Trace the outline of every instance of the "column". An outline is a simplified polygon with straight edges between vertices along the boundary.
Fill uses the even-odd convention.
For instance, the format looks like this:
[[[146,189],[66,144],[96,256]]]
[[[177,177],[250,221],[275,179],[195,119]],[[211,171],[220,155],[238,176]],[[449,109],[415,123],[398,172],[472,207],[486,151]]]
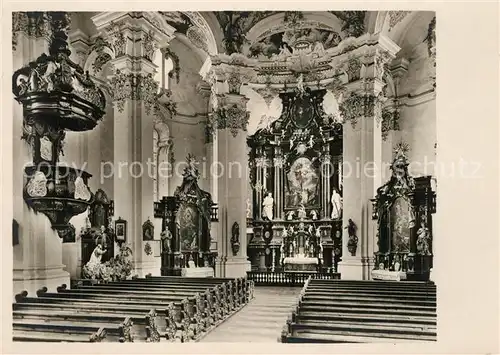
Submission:
[[[213,98],[218,98],[213,102],[214,112],[214,121],[217,132],[217,154],[219,165],[223,168],[222,175],[218,177],[219,228],[218,232],[219,256],[222,262],[222,277],[243,277],[251,269],[251,265],[247,258],[247,233],[246,212],[247,190],[249,182],[248,175],[249,174],[247,148],[247,136],[246,131],[248,123],[249,113],[246,109],[247,98],[239,94],[242,84],[250,81],[255,73],[246,62],[239,65],[228,64],[226,58],[216,58],[209,71],[212,81]],[[237,253],[233,252],[231,243],[232,229],[235,222],[239,225],[239,249]]]
[[[255,163],[256,167],[255,185],[254,189],[255,193],[254,193],[257,211],[256,212],[256,219],[261,221],[262,217],[262,204],[264,196],[263,195],[265,182],[264,167],[266,160],[262,158],[264,153],[262,147],[258,147],[256,153]]]
[[[224,277],[241,277],[246,276],[246,272],[250,270],[250,263],[247,259],[246,206],[248,179],[248,162],[246,138],[246,126],[248,122],[248,113],[246,109],[247,99],[241,95],[228,93],[224,95],[216,112],[218,135],[218,154],[219,160],[224,169],[218,181],[219,199],[219,215],[220,235],[222,239],[222,256],[226,257]],[[239,224],[239,239],[240,247],[238,252],[234,255],[231,244],[232,227],[235,222]]]
[[[363,56],[358,58],[365,68],[363,76],[358,80],[347,85],[348,93],[339,106],[344,119],[343,136],[343,197],[344,201],[343,210],[343,243],[342,260],[339,264],[339,270],[342,279],[369,279],[373,264],[373,255],[376,243],[376,234],[375,223],[371,219],[371,205],[370,200],[382,182],[382,137],[381,133],[382,107],[385,99],[382,94],[384,84],[382,80],[386,64],[392,59],[399,48],[387,38],[380,37],[376,49],[365,52]],[[351,254],[348,249],[349,237],[346,227],[350,218],[357,226],[356,235],[358,241],[355,253]]]
[[[154,120],[157,113],[159,84],[153,79],[158,68],[154,63],[154,55],[161,55],[159,48],[165,45],[172,37],[172,33],[166,33],[153,26],[143,13],[102,13],[94,17],[93,20],[98,30],[107,33],[115,51],[115,57],[111,62],[115,70],[110,78],[114,107],[114,188],[115,216],[127,220],[127,243],[131,246],[134,265],[133,274],[142,277],[149,273],[156,275],[160,274],[160,259],[154,257],[154,253],[148,251],[147,244],[153,248],[155,241],[144,241],[142,226],[147,220],[154,221],[153,202],[153,174],[152,170],[153,154],[153,134]]]
[[[19,138],[23,135],[23,107],[17,102],[12,99],[13,112],[13,217],[19,224],[19,243],[13,246],[13,295],[26,290],[31,297],[36,297],[36,291],[42,287],[47,287],[50,292],[56,292],[56,288],[62,284],[70,285],[70,277],[62,261],[62,240],[52,228],[49,219],[41,213],[37,214],[28,207],[23,199],[24,167],[31,164],[33,160],[29,144],[24,140]],[[30,17],[26,12],[13,12],[13,68],[17,70],[44,53],[48,54],[48,50],[50,35],[50,24],[44,13],[36,13]],[[38,22],[33,16],[41,16]]]

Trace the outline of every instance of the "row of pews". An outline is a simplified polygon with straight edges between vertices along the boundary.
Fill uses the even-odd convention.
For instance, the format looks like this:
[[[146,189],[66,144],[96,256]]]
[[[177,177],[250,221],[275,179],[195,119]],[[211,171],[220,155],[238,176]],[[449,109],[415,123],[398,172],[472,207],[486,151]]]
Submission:
[[[297,303],[283,330],[279,341],[285,343],[346,343],[389,342],[394,343],[412,341],[436,341],[436,287],[434,283],[414,282],[325,280],[310,279],[305,284],[301,292]]]
[[[223,321],[243,307],[253,298],[254,284],[245,278],[231,279],[219,278],[150,277],[91,285],[81,285],[69,290],[66,285],[59,286],[55,293],[43,288],[37,292],[37,297],[29,297],[26,291],[16,295],[13,305],[13,341],[52,342],[184,342],[197,341]]]

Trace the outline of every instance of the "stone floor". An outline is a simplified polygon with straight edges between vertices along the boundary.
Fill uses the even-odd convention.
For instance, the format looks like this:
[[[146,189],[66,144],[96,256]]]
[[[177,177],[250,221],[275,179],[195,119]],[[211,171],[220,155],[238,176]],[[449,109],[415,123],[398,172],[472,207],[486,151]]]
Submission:
[[[261,343],[266,342],[277,342],[283,327],[295,304],[301,289],[300,287],[260,287],[256,286],[254,294],[254,299],[241,310],[211,332],[199,342],[257,342]]]

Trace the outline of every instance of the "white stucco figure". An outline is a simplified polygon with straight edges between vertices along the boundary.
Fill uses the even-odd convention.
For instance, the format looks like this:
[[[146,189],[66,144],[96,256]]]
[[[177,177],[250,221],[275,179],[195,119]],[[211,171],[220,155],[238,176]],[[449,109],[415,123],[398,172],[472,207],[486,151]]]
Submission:
[[[336,189],[334,187],[332,194],[331,201],[332,205],[332,209],[331,218],[333,219],[337,219],[341,217],[342,207],[342,198]]]
[[[264,198],[263,205],[263,217],[269,219],[269,220],[273,220],[273,208],[274,200],[272,196],[272,193],[269,192],[267,196]]]

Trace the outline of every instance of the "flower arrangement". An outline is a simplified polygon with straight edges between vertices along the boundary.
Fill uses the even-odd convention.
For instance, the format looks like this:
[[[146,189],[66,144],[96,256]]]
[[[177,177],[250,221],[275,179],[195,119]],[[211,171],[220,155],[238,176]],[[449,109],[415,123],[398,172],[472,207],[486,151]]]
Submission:
[[[131,259],[132,251],[128,245],[122,244],[119,249],[118,254],[108,261],[102,264],[99,264],[91,268],[84,267],[83,272],[83,276],[89,279],[107,281],[105,282],[124,280],[130,276],[133,268],[133,263]]]

